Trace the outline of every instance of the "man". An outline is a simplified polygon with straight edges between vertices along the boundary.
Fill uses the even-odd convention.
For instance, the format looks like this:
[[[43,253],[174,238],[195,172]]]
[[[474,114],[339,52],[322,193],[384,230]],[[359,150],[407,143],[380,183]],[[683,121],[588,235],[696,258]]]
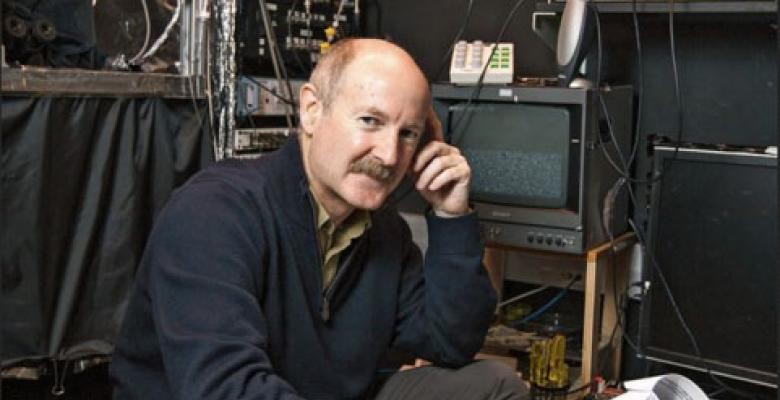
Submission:
[[[437,139],[421,145],[427,127],[440,140],[426,79],[407,52],[382,40],[343,40],[325,56],[299,94],[300,134],[278,151],[256,161],[226,161],[201,173],[173,195],[152,231],[111,366],[118,399],[351,399],[371,397],[381,356],[389,348],[401,349],[441,365],[397,373],[382,387],[377,398],[430,398],[511,399],[523,390],[513,372],[491,363],[470,363],[481,344],[495,305],[495,296],[483,267],[476,216],[468,209],[469,166],[457,150]],[[424,263],[404,221],[384,202],[407,174],[433,209],[428,218],[430,244]]]

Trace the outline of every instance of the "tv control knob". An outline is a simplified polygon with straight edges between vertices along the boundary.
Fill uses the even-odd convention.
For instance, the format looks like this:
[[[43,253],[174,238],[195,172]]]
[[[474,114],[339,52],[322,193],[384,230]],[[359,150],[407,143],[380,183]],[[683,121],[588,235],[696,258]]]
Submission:
[[[537,236],[536,239],[537,244],[542,244],[544,239],[542,236]]]
[[[551,237],[547,237],[545,240],[545,243],[548,245],[552,245],[553,240],[552,239]]]
[[[527,237],[527,241],[530,245],[531,244],[534,242],[534,236],[532,235],[528,235]]]
[[[562,238],[558,238],[555,240],[555,244],[560,247],[562,247],[563,246],[563,242]]]

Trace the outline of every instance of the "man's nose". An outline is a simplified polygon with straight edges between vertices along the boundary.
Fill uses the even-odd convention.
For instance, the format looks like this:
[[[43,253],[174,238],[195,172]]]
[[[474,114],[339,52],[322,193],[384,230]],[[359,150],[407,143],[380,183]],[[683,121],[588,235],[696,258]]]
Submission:
[[[388,129],[383,131],[377,136],[374,148],[373,154],[381,160],[385,166],[394,166],[398,161],[398,154],[399,150],[398,148],[399,142],[398,133],[393,130]]]

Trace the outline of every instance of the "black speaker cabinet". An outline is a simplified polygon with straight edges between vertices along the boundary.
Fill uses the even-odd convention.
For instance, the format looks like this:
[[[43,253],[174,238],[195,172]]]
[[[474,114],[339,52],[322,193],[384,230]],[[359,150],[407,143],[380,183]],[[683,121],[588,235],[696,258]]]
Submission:
[[[668,296],[650,259],[646,258],[645,269],[651,281],[651,288],[643,302],[642,323],[642,340],[645,354],[651,360],[700,370],[706,368],[716,374],[777,388],[777,244],[778,240],[777,209],[777,155],[686,149],[655,147],[655,169],[663,176],[653,186],[651,207],[648,250],[652,253],[668,283],[678,306],[698,343],[702,357],[697,355],[691,342],[675,314]]]

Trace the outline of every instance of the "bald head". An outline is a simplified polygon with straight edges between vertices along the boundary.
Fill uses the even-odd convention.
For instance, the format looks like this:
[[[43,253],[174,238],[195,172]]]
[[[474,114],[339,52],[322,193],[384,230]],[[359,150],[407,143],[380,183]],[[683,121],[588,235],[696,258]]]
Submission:
[[[388,62],[398,62],[412,67],[417,78],[425,82],[425,77],[411,56],[403,49],[396,45],[382,39],[351,38],[341,40],[332,46],[319,62],[308,80],[320,90],[320,98],[326,110],[328,109],[338,91],[338,88],[345,71],[351,66],[356,59],[367,57],[378,57]]]

